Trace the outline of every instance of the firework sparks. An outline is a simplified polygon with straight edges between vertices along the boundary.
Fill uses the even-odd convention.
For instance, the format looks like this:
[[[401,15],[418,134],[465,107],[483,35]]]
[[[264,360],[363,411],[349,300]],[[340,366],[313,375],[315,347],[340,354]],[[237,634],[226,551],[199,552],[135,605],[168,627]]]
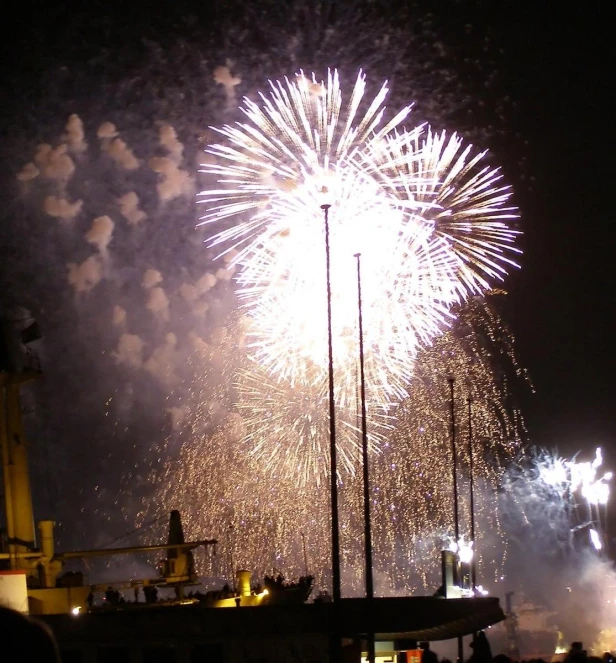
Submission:
[[[250,370],[242,370],[238,376],[238,399],[236,406],[245,423],[246,429],[243,442],[250,447],[249,455],[257,460],[272,477],[282,476],[295,477],[298,484],[316,483],[319,487],[322,478],[328,475],[329,460],[327,447],[328,433],[327,385],[325,380],[311,388],[302,387],[292,388],[289,384],[271,379],[266,371],[250,362],[255,367]],[[351,410],[343,410],[339,417],[338,454],[344,471],[351,475],[355,474],[360,461],[361,445],[359,415]],[[368,434],[369,449],[375,454],[387,438],[387,434],[393,427],[393,418],[377,412],[371,416],[371,430]]]
[[[327,368],[325,346],[325,272],[323,202],[330,206],[331,279],[337,404],[344,408],[354,403],[356,386],[357,336],[356,284],[353,255],[361,252],[365,331],[366,370],[371,400],[384,409],[406,397],[413,373],[412,359],[452,322],[452,308],[470,294],[486,291],[489,279],[503,278],[516,235],[507,223],[516,217],[514,208],[505,206],[511,192],[499,183],[499,172],[484,165],[484,154],[473,155],[457,136],[435,135],[423,125],[409,130],[402,127],[411,109],[407,106],[388,123],[384,119],[385,84],[373,100],[364,105],[366,86],[364,74],[359,74],[349,100],[345,104],[337,72],[330,72],[326,83],[304,77],[271,84],[270,96],[262,95],[260,106],[246,99],[244,111],[248,121],[218,130],[227,142],[208,148],[216,163],[204,165],[204,172],[215,177],[222,187],[203,191],[201,201],[209,207],[201,222],[206,225],[232,219],[232,225],[212,235],[211,244],[236,253],[238,293],[254,322],[250,340],[256,361],[280,381],[313,386],[321,383]]]
[[[452,329],[439,337],[433,346],[419,353],[415,367],[417,386],[396,412],[396,429],[384,429],[395,422],[384,418],[381,428],[371,425],[381,452],[371,458],[371,479],[374,516],[374,571],[379,595],[405,594],[411,591],[434,591],[440,583],[440,553],[454,532],[448,433],[448,399],[446,375],[454,375],[457,384],[470,386],[474,400],[473,420],[477,446],[474,461],[476,483],[477,561],[481,577],[487,582],[502,574],[504,542],[494,491],[502,475],[501,463],[515,453],[520,435],[520,423],[507,407],[506,381],[494,371],[494,362],[511,354],[511,339],[493,311],[482,302],[472,300],[459,313]],[[156,477],[160,497],[156,502],[160,509],[181,505],[190,535],[215,534],[221,542],[218,558],[207,561],[208,574],[228,576],[229,559],[265,574],[275,567],[296,576],[305,572],[300,532],[305,531],[309,569],[320,587],[327,587],[331,564],[327,542],[330,536],[329,495],[313,480],[320,464],[327,465],[327,450],[319,447],[327,437],[313,434],[311,427],[327,429],[326,408],[306,405],[303,394],[264,376],[263,370],[250,368],[251,360],[238,358],[237,348],[217,347],[216,354],[228,358],[225,375],[236,382],[221,399],[241,405],[210,434],[200,428],[207,402],[202,390],[196,390],[191,420],[194,430],[181,449],[179,457],[168,464],[163,477]],[[361,595],[363,570],[361,477],[346,473],[339,482],[344,595]],[[343,442],[350,454],[356,454],[355,420],[346,418]],[[468,539],[468,504],[461,503],[462,533]],[[460,459],[461,491],[468,461],[462,448]],[[460,397],[458,417],[462,422],[467,403]],[[261,409],[248,415],[253,397],[259,401]]]

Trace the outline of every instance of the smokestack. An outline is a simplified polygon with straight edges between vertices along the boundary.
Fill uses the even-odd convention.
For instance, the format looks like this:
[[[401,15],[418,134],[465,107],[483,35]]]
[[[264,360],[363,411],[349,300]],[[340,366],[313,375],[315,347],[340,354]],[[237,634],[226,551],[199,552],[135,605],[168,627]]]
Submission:
[[[241,597],[247,597],[251,595],[251,589],[250,584],[251,576],[251,572],[247,570],[238,570],[236,575],[238,591]]]

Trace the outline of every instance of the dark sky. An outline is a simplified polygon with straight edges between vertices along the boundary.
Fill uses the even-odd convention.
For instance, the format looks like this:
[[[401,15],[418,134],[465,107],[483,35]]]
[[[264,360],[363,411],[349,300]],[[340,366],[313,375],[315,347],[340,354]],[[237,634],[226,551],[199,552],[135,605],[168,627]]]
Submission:
[[[529,369],[537,394],[521,396],[532,443],[558,447],[563,454],[600,445],[612,450],[612,465],[616,468],[616,424],[613,414],[615,365],[613,338],[614,279],[612,185],[614,103],[610,100],[613,84],[613,43],[608,34],[607,10],[599,11],[598,4],[494,2],[438,2],[448,25],[447,33],[465,49],[463,24],[470,20],[492,35],[492,46],[498,54],[499,89],[512,97],[515,107],[495,148],[515,189],[524,231],[522,269],[506,283],[509,294],[504,314],[518,341],[521,362]],[[59,5],[45,14],[31,14],[26,4],[18,9],[14,23],[5,23],[3,70],[11,83],[5,85],[2,135],[6,143],[17,124],[14,82],[21,79],[24,94],[30,86],[44,86],[45,72],[54,73],[65,52],[75,66],[81,56],[97,50],[117,68],[121,51],[128,59],[143,35],[152,36],[167,31],[166,44],[173,42],[173,29],[182,30],[184,39],[191,31],[178,17],[192,9],[186,1],[172,9],[149,4],[124,16],[124,5],[90,3],[81,9],[78,20],[68,5]],[[57,94],[55,75],[49,75],[50,95]],[[474,80],[474,89],[481,90],[481,80]],[[486,104],[493,101],[487,92]]]
[[[526,404],[525,412],[533,443],[558,446],[564,453],[598,444],[612,450],[612,465],[616,460],[616,421],[614,415],[615,388],[614,317],[616,271],[614,265],[614,214],[610,199],[613,176],[613,126],[614,110],[611,65],[615,51],[607,35],[607,17],[590,5],[570,3],[550,4],[554,12],[539,9],[504,11],[498,20],[511,57],[506,66],[506,83],[520,103],[519,123],[528,141],[528,175],[533,178],[532,188],[518,190],[525,234],[522,270],[508,285],[510,291],[509,318],[519,342],[520,353],[533,378],[537,392]]]

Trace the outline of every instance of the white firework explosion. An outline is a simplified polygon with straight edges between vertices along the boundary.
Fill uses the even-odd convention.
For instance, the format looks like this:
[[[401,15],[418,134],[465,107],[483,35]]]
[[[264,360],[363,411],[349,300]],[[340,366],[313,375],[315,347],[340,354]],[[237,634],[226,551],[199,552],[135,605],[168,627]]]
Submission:
[[[451,309],[470,295],[485,292],[490,280],[501,279],[510,265],[516,232],[508,224],[517,214],[508,204],[510,190],[500,184],[500,172],[485,165],[485,154],[473,154],[457,135],[434,134],[427,126],[404,128],[410,105],[386,122],[384,102],[388,91],[384,84],[373,100],[365,100],[366,80],[360,71],[349,100],[345,104],[337,72],[330,72],[325,83],[299,75],[296,79],[270,83],[270,95],[262,94],[260,105],[245,99],[246,121],[217,130],[226,141],[208,148],[211,158],[202,171],[216,178],[219,186],[202,192],[200,201],[208,207],[201,224],[233,223],[213,234],[209,242],[224,254],[233,251],[239,298],[252,320],[248,338],[253,360],[285,388],[321,390],[327,378],[326,235],[324,210],[327,206],[331,277],[333,348],[336,404],[345,413],[355,407],[357,386],[358,316],[356,254],[360,254],[367,394],[370,407],[385,412],[408,395],[416,354],[446,328],[454,316]]]

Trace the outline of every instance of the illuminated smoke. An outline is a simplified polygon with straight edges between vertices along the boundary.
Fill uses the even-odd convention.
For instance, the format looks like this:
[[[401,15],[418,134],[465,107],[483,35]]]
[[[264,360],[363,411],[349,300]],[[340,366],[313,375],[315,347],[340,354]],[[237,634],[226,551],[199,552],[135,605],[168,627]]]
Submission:
[[[144,272],[141,284],[144,289],[149,289],[159,284],[163,279],[162,274],[157,270],[150,268]]]
[[[65,199],[50,195],[45,198],[44,203],[44,211],[50,216],[58,218],[64,221],[72,221],[80,213],[83,206],[83,201],[79,200],[72,203]]]
[[[112,138],[108,138],[107,134],[111,134],[113,125],[109,127],[105,127],[105,132],[99,135],[102,139],[102,148],[117,165],[126,170],[134,170],[139,168],[139,162],[132,151],[128,146],[125,141],[118,137]]]
[[[152,157],[149,162],[150,169],[159,174],[159,182],[157,186],[158,195],[161,202],[168,202],[180,196],[191,196],[194,192],[194,184],[193,179],[188,172],[179,168],[177,163],[172,157]]]
[[[227,62],[227,66],[220,66],[216,67],[213,73],[213,77],[215,82],[223,87],[226,97],[228,109],[232,109],[236,101],[235,89],[241,82],[241,78],[232,75],[230,67],[231,63]]]
[[[125,364],[130,367],[137,368],[141,368],[143,363],[143,353],[144,343],[140,337],[134,334],[124,333],[119,338],[117,350],[112,354],[118,363]]]
[[[81,264],[71,263],[67,264],[68,274],[68,281],[73,287],[77,293],[87,292],[93,289],[103,278],[104,268],[101,258],[95,254],[84,260]]]
[[[120,207],[120,212],[125,219],[132,225],[137,225],[147,218],[147,214],[139,208],[139,196],[134,192],[128,192],[118,199],[118,203]]]
[[[39,169],[32,163],[27,163],[23,168],[17,175],[17,179],[20,181],[25,182],[35,179],[40,173]]]
[[[149,290],[148,301],[147,299],[146,308],[164,321],[169,321],[170,317],[169,307],[170,305],[170,301],[162,287],[154,287]]]
[[[71,178],[75,170],[75,165],[73,160],[67,153],[67,149],[66,145],[62,144],[55,148],[48,144],[41,144],[38,147],[35,157],[35,163],[43,176],[49,179],[58,181],[59,183],[64,184]]]
[[[168,124],[164,124],[159,131],[159,138],[161,146],[165,148],[176,162],[180,162],[182,160],[184,148],[183,144],[178,139],[177,134],[174,128]]]
[[[123,326],[126,322],[127,313],[125,309],[119,305],[115,305],[113,311],[112,322],[114,326]]]
[[[80,117],[75,114],[71,114],[66,125],[66,133],[62,136],[62,140],[67,144],[69,150],[78,153],[84,152],[87,148],[87,143],[85,140],[84,126]]]
[[[108,246],[111,241],[114,228],[114,223],[109,216],[104,215],[96,218],[92,222],[90,230],[86,233],[85,237],[86,241],[95,246],[102,255],[106,256],[107,252]]]

